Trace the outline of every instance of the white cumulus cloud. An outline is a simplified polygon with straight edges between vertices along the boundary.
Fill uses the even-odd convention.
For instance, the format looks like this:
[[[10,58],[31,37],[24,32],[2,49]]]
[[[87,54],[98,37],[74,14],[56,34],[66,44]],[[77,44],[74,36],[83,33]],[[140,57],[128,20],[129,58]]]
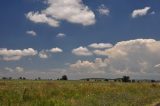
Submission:
[[[70,68],[74,70],[78,70],[79,71],[78,74],[85,75],[90,75],[88,74],[94,71],[92,70],[96,70],[93,72],[97,72],[97,76],[100,75],[101,75],[101,72],[106,72],[102,74],[118,77],[122,77],[124,75],[128,75],[132,77],[141,78],[154,78],[156,75],[156,79],[158,79],[158,74],[160,77],[160,69],[159,71],[160,64],[159,66],[160,60],[160,41],[157,41],[153,39],[137,39],[133,40],[123,41],[116,43],[113,47],[108,49],[102,50],[97,51],[97,54],[104,55],[108,56],[107,57],[103,59],[99,59],[100,63],[99,61],[100,64],[97,65],[97,60],[93,61],[78,60],[76,63],[70,64]],[[102,66],[102,68],[99,67]]]
[[[2,59],[2,60],[7,61],[12,61],[21,59],[22,57],[31,56],[35,56],[37,53],[37,51],[32,48],[31,48],[20,50],[19,49],[15,50],[5,48],[1,48],[0,51],[0,55]]]
[[[94,50],[93,53],[100,56],[107,56],[106,51],[107,49],[103,50]]]
[[[50,49],[50,52],[53,53],[60,53],[64,51],[60,48],[57,47],[55,48]]]
[[[158,71],[154,69],[155,64],[159,64],[160,62],[160,56],[159,52],[160,48],[160,42],[153,39],[135,39],[137,40],[133,40],[118,42],[113,48],[106,50],[106,54],[107,54],[110,61],[110,64],[113,70],[114,70],[120,74],[133,74],[142,75],[154,73],[159,73]]]
[[[45,23],[53,27],[59,27],[59,21],[56,20],[50,17],[47,17],[47,15],[42,13],[36,12],[30,12],[26,14],[26,17],[31,21],[35,23]]]
[[[58,27],[61,21],[65,20],[66,21],[72,23],[81,24],[85,26],[94,24],[96,22],[95,18],[95,14],[89,8],[89,7],[83,4],[82,0],[50,0],[46,0],[46,2],[48,5],[48,7],[46,9],[42,10],[39,12],[34,12],[32,11],[27,14],[26,15],[27,18],[32,21],[36,23],[45,23],[49,25],[54,27]]]
[[[76,48],[72,50],[72,53],[79,56],[89,56],[93,55],[91,51],[90,51],[85,47],[79,46],[81,47]]]
[[[42,49],[39,53],[39,57],[43,59],[47,59],[48,57],[47,51],[43,50]]]
[[[142,9],[137,9],[132,12],[132,18],[134,18],[147,15],[148,11],[152,8],[150,7],[146,7]]]

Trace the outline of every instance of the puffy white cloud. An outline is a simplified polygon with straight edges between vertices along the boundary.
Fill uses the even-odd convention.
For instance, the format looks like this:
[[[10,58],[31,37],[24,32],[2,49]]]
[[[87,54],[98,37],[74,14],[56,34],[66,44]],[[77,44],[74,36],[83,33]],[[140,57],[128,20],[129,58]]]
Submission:
[[[70,67],[74,69],[74,70],[84,68],[88,68],[86,69],[90,68],[91,70],[96,69],[98,72],[97,68],[107,67],[108,65],[107,66],[108,59],[101,60],[103,59],[100,58],[96,58],[94,62],[87,61],[83,61],[79,60],[74,64],[70,64]]]
[[[37,54],[37,50],[36,52],[33,48],[31,48],[20,50],[13,50],[11,49],[9,50],[5,48],[1,48],[3,49],[0,49],[0,55],[4,56],[2,55],[7,56],[32,56]]]
[[[106,54],[106,50],[94,50],[93,53],[100,56],[107,56],[109,54]]]
[[[95,61],[91,62],[93,61],[86,61],[78,60],[76,63],[72,64],[69,65],[70,69],[69,67],[70,73],[74,73],[75,75],[79,75],[76,77],[82,77],[80,78],[87,77],[99,77],[106,76],[106,71],[108,64],[108,59],[101,60],[103,59],[100,58],[96,58]]]
[[[26,17],[31,21],[35,23],[45,23],[53,27],[59,27],[59,21],[56,20],[50,17],[47,17],[47,15],[42,13],[36,12],[28,12],[30,13],[26,14]]]
[[[2,60],[7,61],[19,60],[20,59],[23,57],[30,56],[35,56],[37,53],[37,51],[32,48],[25,49],[21,50],[11,50],[13,49],[8,50],[7,48],[1,48],[0,51],[0,55],[2,58]]]
[[[82,61],[80,60],[73,64],[70,64],[70,68],[74,70],[78,70],[80,72],[77,74],[85,75],[89,75],[90,72],[91,74],[94,69],[95,71],[93,72],[97,72],[97,76],[100,75],[101,75],[101,71],[104,72],[103,74],[111,76],[120,77],[121,77],[124,75],[130,75],[133,79],[133,77],[140,78],[154,78],[156,75],[157,80],[158,78],[157,76],[160,76],[160,69],[159,71],[160,64],[159,66],[160,60],[160,53],[159,55],[160,49],[160,41],[157,41],[153,39],[136,39],[134,40],[123,41],[116,43],[113,47],[108,49],[102,50],[97,51],[97,54],[104,55],[108,56],[107,57],[106,59],[99,59],[99,63],[101,63],[102,64],[98,66],[96,60],[92,62],[93,61]],[[100,67],[101,65],[104,68],[100,68]]]
[[[27,34],[34,36],[38,35],[37,34],[35,31],[31,30],[30,31],[26,31]]]
[[[47,59],[51,54],[55,53],[59,53],[63,52],[63,50],[57,47],[55,48],[53,48],[49,50],[48,49],[44,50],[41,50],[39,53],[39,57],[43,59]]]
[[[103,15],[107,15],[105,16],[109,15],[110,11],[104,4],[103,4],[99,6],[97,10],[99,13],[99,14]]]
[[[113,70],[116,70],[116,72],[124,74],[132,74],[143,75],[151,73],[153,73],[157,72],[154,68],[155,64],[156,64],[160,63],[160,56],[159,52],[160,48],[160,42],[153,39],[135,39],[137,40],[133,40],[118,42],[113,48],[106,50],[106,54],[107,54],[110,61],[110,64]]]
[[[72,50],[72,53],[79,56],[89,56],[93,55],[91,51],[90,51],[85,47],[79,46],[81,47],[76,48]]]
[[[97,49],[100,49],[111,48],[113,45],[109,43],[92,43],[94,44],[90,44],[89,47]]]
[[[66,34],[62,33],[58,33],[56,37],[58,38],[62,38],[66,36]]]
[[[137,9],[132,12],[132,18],[134,18],[146,15],[151,8],[152,7],[146,7],[142,9]]]
[[[49,50],[51,53],[59,53],[63,52],[63,50],[57,47],[55,48],[53,48]]]
[[[47,51],[43,50],[39,52],[39,57],[43,59],[47,59],[48,57]]]
[[[55,53],[59,53],[63,52],[63,50],[57,47],[55,48],[53,48],[49,50],[48,49],[44,50],[40,50],[38,53],[38,51],[33,49],[34,48],[30,48],[21,50],[20,49],[14,50],[5,48],[1,48],[0,51],[0,60],[7,61],[15,61],[19,60],[23,57],[31,56],[35,56],[37,55],[41,58],[45,59],[49,57],[49,54]]]
[[[27,18],[36,23],[45,23],[49,24],[49,25],[54,27],[58,27],[61,20],[64,20],[72,23],[81,24],[85,26],[87,25],[91,25],[95,23],[96,22],[95,18],[95,14],[87,6],[83,4],[82,0],[50,0],[46,0],[46,2],[48,5],[49,6],[45,9],[39,12],[30,12],[27,14],[26,15]]]

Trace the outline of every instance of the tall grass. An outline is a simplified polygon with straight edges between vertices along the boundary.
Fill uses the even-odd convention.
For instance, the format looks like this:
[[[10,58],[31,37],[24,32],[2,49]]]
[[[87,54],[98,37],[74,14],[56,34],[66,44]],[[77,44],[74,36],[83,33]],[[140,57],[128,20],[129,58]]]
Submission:
[[[155,102],[160,102],[160,90],[160,85],[158,84],[144,83],[117,83],[111,82],[113,83],[103,82],[96,82],[74,81],[21,81],[17,80],[13,81],[2,81],[1,79],[0,84],[0,106],[146,106]]]

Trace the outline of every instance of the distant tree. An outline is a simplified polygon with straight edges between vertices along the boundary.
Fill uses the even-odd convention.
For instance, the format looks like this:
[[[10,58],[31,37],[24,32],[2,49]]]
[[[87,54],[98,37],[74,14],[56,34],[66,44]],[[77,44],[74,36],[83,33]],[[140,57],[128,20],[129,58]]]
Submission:
[[[2,77],[3,81],[4,80],[8,79],[6,77]]]
[[[7,78],[10,80],[12,80],[12,77]]]
[[[117,79],[114,79],[114,82],[117,82]]]
[[[24,78],[20,77],[19,76],[19,80],[22,80]]]
[[[24,77],[21,79],[26,80],[26,78]]]
[[[123,76],[122,81],[125,82],[130,82],[130,77],[128,76]]]
[[[38,76],[38,80],[41,80],[40,76],[39,78]]]
[[[105,81],[108,81],[108,79],[105,79]]]
[[[151,80],[152,83],[157,81],[155,81],[155,80]]]
[[[133,80],[132,80],[133,83],[137,81]]]
[[[63,75],[61,79],[62,80],[68,80],[68,79],[67,75]]]

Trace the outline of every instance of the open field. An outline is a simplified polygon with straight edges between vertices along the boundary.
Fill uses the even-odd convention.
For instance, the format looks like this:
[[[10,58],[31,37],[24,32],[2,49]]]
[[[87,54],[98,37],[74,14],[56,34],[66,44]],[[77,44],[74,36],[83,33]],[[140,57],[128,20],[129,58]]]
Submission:
[[[96,82],[74,81],[23,81],[19,80],[5,81],[1,80],[0,83],[0,106],[151,106],[151,104],[154,106],[154,103],[156,103],[160,102],[160,86],[159,84],[147,83],[130,83],[100,82]]]

